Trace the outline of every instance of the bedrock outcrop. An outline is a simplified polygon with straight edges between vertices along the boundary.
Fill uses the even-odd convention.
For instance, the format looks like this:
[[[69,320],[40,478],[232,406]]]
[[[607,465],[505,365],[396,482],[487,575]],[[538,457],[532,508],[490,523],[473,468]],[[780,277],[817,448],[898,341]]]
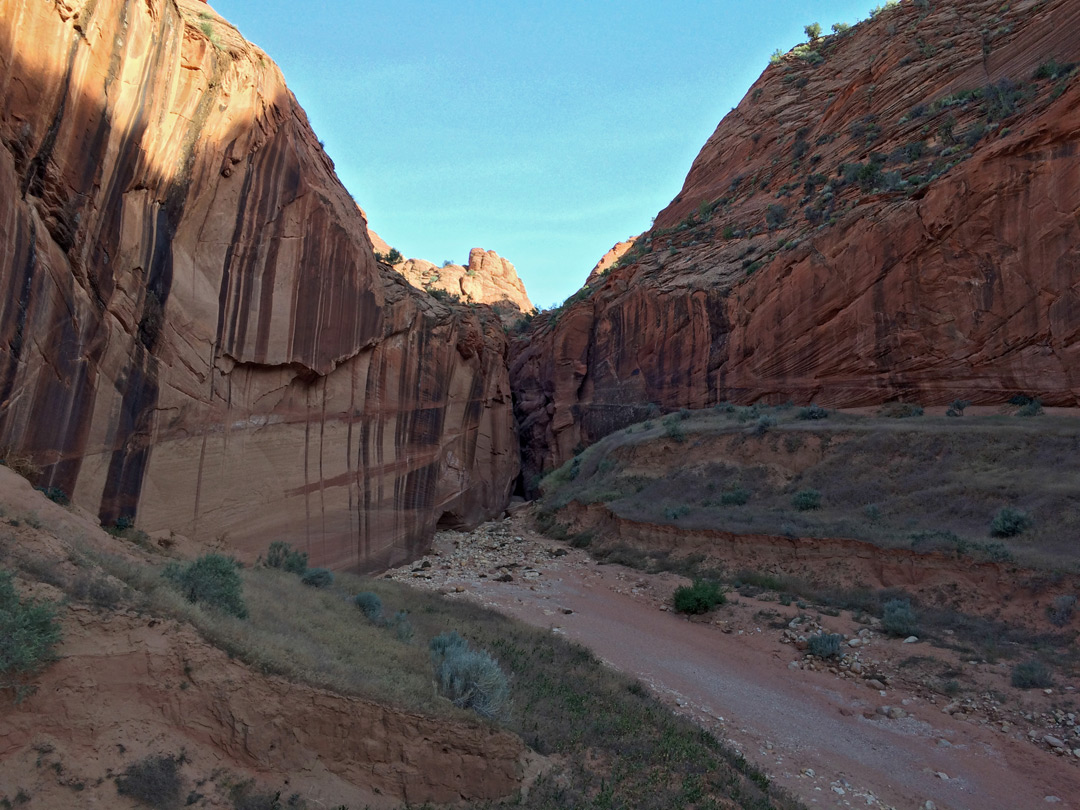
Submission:
[[[442,291],[467,303],[489,304],[505,322],[512,323],[533,310],[533,305],[513,264],[496,253],[479,248],[472,248],[470,253],[467,267],[450,262],[440,266],[422,259],[407,259],[395,267],[411,284],[428,292]]]
[[[708,406],[721,401],[817,402],[833,406],[862,406],[903,398],[936,405],[960,398],[989,405],[1022,393],[1056,405],[1076,405],[1080,394],[1080,146],[1080,7],[1067,0],[1011,3],[949,1],[926,4],[903,2],[840,34],[818,39],[774,61],[704,145],[677,197],[619,262],[570,305],[534,319],[531,332],[512,349],[512,377],[523,438],[526,482],[567,459],[574,448],[657,411]]]
[[[435,526],[472,524],[503,508],[519,466],[502,325],[490,309],[451,307],[415,290],[374,258],[363,215],[342,185],[277,67],[206,4],[192,0],[0,0],[0,325],[0,443],[8,454],[28,455],[42,469],[37,483],[62,489],[108,524],[127,519],[148,531],[171,530],[253,555],[278,538],[307,550],[314,565],[367,568],[398,562],[421,551]]]

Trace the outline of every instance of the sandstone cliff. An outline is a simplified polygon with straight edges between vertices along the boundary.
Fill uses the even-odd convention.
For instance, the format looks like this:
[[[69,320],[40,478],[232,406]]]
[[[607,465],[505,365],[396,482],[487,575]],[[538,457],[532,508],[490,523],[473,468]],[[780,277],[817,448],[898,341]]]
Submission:
[[[0,447],[30,455],[42,469],[40,484],[61,488],[107,523],[133,519],[147,531],[170,529],[254,555],[278,538],[308,550],[314,565],[368,567],[399,561],[419,551],[437,523],[471,523],[502,509],[518,466],[501,323],[489,310],[449,307],[411,289],[401,277],[375,263],[362,214],[346,192],[276,66],[206,5],[195,0],[0,0],[0,285]]]
[[[695,161],[680,193],[624,258],[574,303],[534,321],[531,333],[513,349],[512,373],[528,480],[566,459],[573,450],[658,408],[703,407],[722,400],[816,401],[835,406],[866,405],[904,397],[933,405],[960,397],[979,403],[1000,402],[1019,392],[1051,404],[1072,405],[1080,399],[1080,83],[1080,7],[1068,0],[905,2],[848,30],[797,49],[768,67],[736,109],[722,121]]]
[[[481,248],[472,248],[467,267],[452,263],[439,266],[422,259],[408,259],[395,267],[411,284],[430,292],[438,290],[459,298],[465,303],[489,304],[505,322],[512,323],[533,310],[533,306],[513,264],[493,251],[486,251]]]

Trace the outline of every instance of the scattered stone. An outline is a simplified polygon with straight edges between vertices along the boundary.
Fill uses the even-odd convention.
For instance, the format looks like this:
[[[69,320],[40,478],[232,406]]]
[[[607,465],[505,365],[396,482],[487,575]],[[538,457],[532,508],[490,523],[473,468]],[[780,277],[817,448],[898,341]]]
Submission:
[[[901,719],[907,716],[907,712],[903,709],[899,707],[890,707],[886,715],[891,719]]]
[[[852,638],[847,642],[848,646],[853,648],[858,647],[862,644],[862,640],[859,638]]]
[[[1059,803],[1062,801],[1059,797],[1053,795],[1049,795],[1044,798],[1045,802],[1054,804]]]
[[[872,688],[876,689],[880,691],[884,691],[886,687],[884,683],[879,680],[875,678],[867,681],[868,686]]]
[[[1042,740],[1049,746],[1055,749],[1063,749],[1065,746],[1064,742],[1058,738],[1051,735],[1045,735]]]
[[[944,781],[948,781],[950,778],[946,773],[942,772],[937,772],[936,775],[938,778]]]
[[[500,582],[509,582],[513,581],[513,576],[508,573],[504,573],[495,579],[495,581]]]
[[[922,807],[922,810],[938,810],[936,805],[932,800],[927,800]]]
[[[798,661],[791,661],[788,665],[788,670],[799,670],[800,668]]]
[[[912,635],[904,639],[904,644],[908,644],[917,643],[920,639],[916,636]]]

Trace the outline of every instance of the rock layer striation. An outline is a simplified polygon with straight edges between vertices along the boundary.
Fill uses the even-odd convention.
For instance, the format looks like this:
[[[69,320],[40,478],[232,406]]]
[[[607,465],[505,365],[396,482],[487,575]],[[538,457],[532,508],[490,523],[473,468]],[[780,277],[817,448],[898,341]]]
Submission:
[[[522,429],[526,483],[567,459],[574,449],[653,412],[732,401],[817,402],[833,406],[870,405],[901,398],[937,405],[960,398],[989,405],[1022,393],[1059,406],[1080,402],[1080,99],[1080,8],[1067,0],[1011,3],[951,0],[929,4],[903,2],[842,33],[816,40],[774,61],[704,146],[678,195],[620,261],[566,306],[534,320],[531,332],[512,349],[512,377]]]
[[[131,519],[147,531],[172,530],[254,555],[278,538],[307,550],[313,564],[367,569],[418,554],[436,526],[474,523],[504,507],[518,464],[502,327],[495,313],[447,306],[419,292],[375,261],[362,214],[345,190],[276,66],[208,6],[194,0],[0,0],[0,330],[0,443],[8,454],[27,454],[41,469],[39,484],[61,488],[108,524]]]

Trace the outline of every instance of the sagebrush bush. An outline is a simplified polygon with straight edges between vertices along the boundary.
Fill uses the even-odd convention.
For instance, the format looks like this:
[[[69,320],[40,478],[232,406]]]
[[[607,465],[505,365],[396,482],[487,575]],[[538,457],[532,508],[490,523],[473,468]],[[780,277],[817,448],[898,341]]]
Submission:
[[[1013,686],[1021,689],[1042,688],[1050,688],[1053,683],[1052,675],[1044,663],[1036,659],[1033,659],[1016,665],[1011,672],[1011,682]]]
[[[150,755],[128,766],[116,779],[117,792],[122,796],[126,796],[150,807],[164,809],[178,807],[182,788],[182,780],[179,768],[183,762],[181,758],[165,755]]]
[[[1068,594],[1059,596],[1055,599],[1052,605],[1047,608],[1048,616],[1052,624],[1057,627],[1063,627],[1069,624],[1072,619],[1078,599],[1075,595]]]
[[[996,537],[1012,537],[1020,534],[1032,525],[1031,515],[1012,507],[1003,507],[994,517],[991,524],[991,534]]]
[[[294,549],[288,543],[281,541],[274,541],[270,546],[267,555],[266,563],[269,567],[276,568],[301,575],[307,570],[308,554]]]
[[[720,494],[720,503],[725,506],[732,505],[744,505],[750,500],[750,494],[749,490],[742,488],[731,489]]]
[[[496,660],[483,650],[473,650],[455,630],[434,637],[429,644],[432,663],[440,693],[452,701],[457,707],[471,709],[484,717],[495,718],[501,716],[507,708],[509,699],[509,688],[508,679]]]
[[[354,598],[354,603],[359,610],[364,614],[366,618],[373,622],[379,622],[382,618],[383,607],[380,597],[375,593],[368,591],[364,591],[357,594]]]
[[[247,611],[242,594],[242,581],[238,572],[238,564],[234,559],[216,554],[207,554],[184,566],[174,563],[168,564],[163,572],[164,578],[176,587],[190,602],[204,604],[240,618],[247,618]]]
[[[800,408],[796,415],[797,419],[802,420],[819,420],[828,418],[829,414],[828,410],[816,404],[812,404],[809,406]]]
[[[812,636],[808,640],[808,652],[813,655],[823,659],[827,659],[839,657],[843,638],[841,634],[829,634],[824,633]]]
[[[897,637],[907,637],[917,634],[919,629],[916,614],[908,600],[895,599],[886,602],[883,608],[882,621],[883,629],[890,635]]]
[[[807,511],[819,509],[821,507],[822,497],[819,491],[812,489],[807,489],[795,493],[792,498],[792,506],[799,511]]]
[[[721,605],[726,603],[726,596],[718,583],[705,580],[695,580],[692,585],[677,588],[673,596],[673,605],[678,612],[690,614],[704,614]]]
[[[301,582],[305,585],[317,588],[322,588],[330,586],[333,582],[334,577],[332,572],[324,568],[313,568],[307,570],[301,577]]]
[[[15,590],[11,572],[0,570],[0,689],[14,688],[16,701],[20,701],[30,690],[25,681],[36,675],[56,659],[55,648],[61,639],[61,633],[55,617],[55,608],[52,603],[20,599]]]

